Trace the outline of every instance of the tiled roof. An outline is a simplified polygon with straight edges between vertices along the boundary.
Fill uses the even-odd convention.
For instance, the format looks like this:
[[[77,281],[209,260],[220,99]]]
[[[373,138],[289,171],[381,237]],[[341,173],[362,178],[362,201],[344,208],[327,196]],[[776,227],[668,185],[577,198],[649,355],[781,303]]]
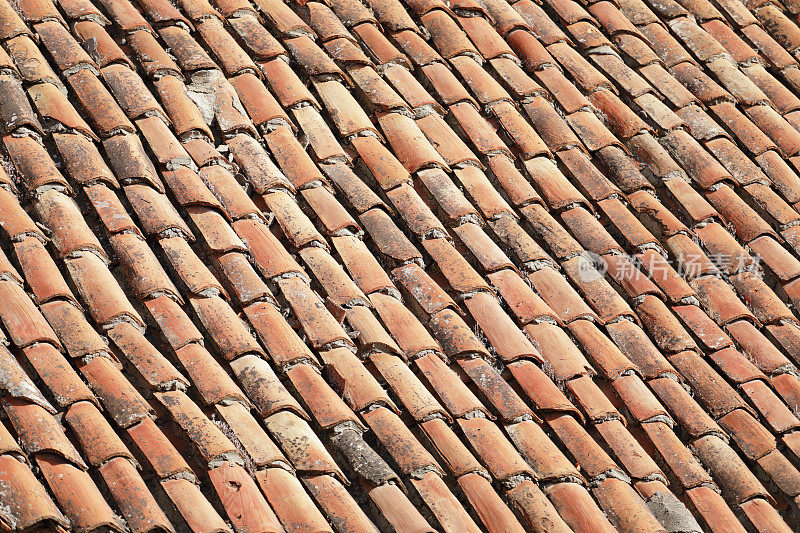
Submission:
[[[148,531],[665,531],[792,531],[800,526],[800,2],[771,0],[407,0],[175,0],[0,0],[0,530]]]

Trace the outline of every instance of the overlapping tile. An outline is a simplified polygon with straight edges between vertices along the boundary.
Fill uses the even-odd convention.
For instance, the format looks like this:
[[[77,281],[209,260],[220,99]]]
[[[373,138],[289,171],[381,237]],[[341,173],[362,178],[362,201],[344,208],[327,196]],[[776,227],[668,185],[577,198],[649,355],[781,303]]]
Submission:
[[[798,157],[796,49],[800,32],[790,5],[726,2],[547,2],[489,0],[453,4],[331,0],[326,3],[155,1],[110,0],[99,2],[23,2],[2,8],[2,131],[8,174],[0,175],[5,259],[0,314],[9,346],[3,403],[9,422],[2,450],[10,477],[7,525],[13,530],[38,526],[151,530],[301,529],[686,530],[748,527],[771,532],[797,523],[800,392],[796,288]],[[84,486],[85,507],[77,507],[71,486]]]

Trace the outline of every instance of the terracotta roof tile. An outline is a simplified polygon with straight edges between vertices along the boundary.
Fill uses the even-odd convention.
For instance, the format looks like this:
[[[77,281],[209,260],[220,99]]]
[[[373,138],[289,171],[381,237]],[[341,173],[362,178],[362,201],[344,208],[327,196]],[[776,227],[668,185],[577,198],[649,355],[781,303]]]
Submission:
[[[487,528],[500,528],[510,531],[525,531],[508,508],[494,491],[490,490],[490,484],[486,479],[473,473],[461,477],[458,481],[467,498],[475,510],[478,516]]]
[[[63,408],[75,402],[82,400],[97,402],[95,396],[60,352],[50,344],[44,343],[39,343],[23,349],[24,358],[31,366],[38,377],[50,392],[56,404]]]
[[[586,489],[577,483],[559,483],[548,487],[545,491],[564,520],[571,528],[578,529],[585,527],[592,527],[600,531],[613,531],[614,528],[600,509],[595,503]]]
[[[18,347],[23,348],[38,342],[48,342],[59,348],[60,344],[54,332],[38,311],[33,302],[29,299],[20,286],[13,282],[3,281],[0,285],[0,290],[7,304],[1,312],[0,317],[12,342]]]
[[[620,420],[607,420],[596,425],[597,430],[619,459],[620,463],[634,479],[651,479],[656,480],[665,476],[652,457],[650,457],[642,446],[631,434]],[[643,498],[648,495],[642,494]]]
[[[686,492],[693,506],[697,509],[697,512],[710,527],[726,527],[741,531],[743,527],[726,505],[721,495],[720,495],[712,489],[707,487],[696,487]]]
[[[468,360],[460,360],[458,364],[467,375],[476,385],[483,395],[500,415],[502,419],[510,422],[534,416],[524,402],[486,361],[482,359],[472,359]]]
[[[601,390],[589,376],[581,376],[570,381],[566,384],[568,392],[573,398],[573,402],[577,404],[585,414],[590,421],[597,422],[607,418],[609,420],[614,419],[619,420],[621,416]]]
[[[263,491],[268,497],[270,505],[275,511],[278,518],[286,528],[301,527],[313,527],[320,531],[333,531],[303,489],[298,479],[292,474],[281,468],[269,468],[258,472],[257,480]]]
[[[161,485],[168,496],[190,528],[204,528],[214,532],[226,532],[230,531],[225,522],[211,505],[203,496],[198,487],[190,481],[183,479],[169,479],[161,481]]]
[[[723,496],[730,500],[740,502],[758,496],[769,498],[769,496],[755,477],[748,471],[733,450],[720,439],[714,436],[706,436],[696,441],[695,448],[701,460],[707,465],[718,480],[723,492]]]
[[[365,300],[356,305],[352,305],[345,313],[345,318],[349,326],[359,333],[356,341],[361,352],[366,353],[379,351],[395,355],[399,355],[401,350],[368,307],[360,303],[367,303]]]
[[[24,81],[31,83],[47,82],[52,83],[63,90],[64,87],[61,81],[42,54],[42,52],[28,35],[21,35],[12,39],[7,42],[8,54],[13,60],[17,70]]]
[[[102,415],[92,403],[86,402],[80,402],[73,405],[65,415],[66,421],[81,443],[84,449],[88,450],[87,459],[93,466],[97,466],[115,457],[125,457],[134,462],[133,457]],[[97,446],[96,443],[102,443],[102,446]]]
[[[114,513],[88,474],[66,463],[58,461],[54,456],[43,455],[37,458],[37,463],[60,505],[63,507],[72,527],[89,529],[100,527],[105,527],[115,531],[123,531],[120,519]]]
[[[100,354],[107,354],[109,350],[103,338],[93,330],[80,309],[68,302],[55,300],[42,305],[41,310],[43,314],[59,336],[70,357],[77,358],[89,357]]]
[[[644,500],[629,484],[614,478],[610,478],[603,481],[592,491],[601,506],[610,508],[609,519],[617,528],[633,527],[656,531],[666,531],[650,510]]]
[[[49,186],[62,187],[69,192],[69,185],[53,162],[48,156],[42,145],[30,136],[17,137],[9,136],[4,137],[3,142],[16,170],[21,174],[23,184],[33,190]]]
[[[393,37],[398,46],[403,49],[402,53],[373,23],[365,23],[357,26],[353,31],[359,36],[366,51],[377,65],[401,65],[405,68],[410,68],[412,62],[423,65],[441,58],[415,31],[404,31],[396,33]]]
[[[67,528],[70,523],[50,498],[45,489],[27,465],[10,456],[0,456],[1,472],[4,480],[3,487],[4,500],[9,502],[8,517],[3,519],[9,526],[19,530],[38,527],[59,527]]]
[[[77,467],[85,470],[87,467],[83,460],[67,438],[63,429],[53,416],[42,407],[24,400],[15,398],[8,398],[3,405],[4,409],[25,453],[30,456],[42,453],[48,453],[60,456]]]
[[[441,525],[445,528],[455,527],[462,528],[467,531],[479,531],[478,527],[459,502],[446,486],[440,477],[433,473],[428,473],[420,480],[411,479],[411,482],[434,514]]]
[[[4,371],[8,373],[10,385],[8,389],[13,389],[12,397],[27,400],[52,413],[56,411],[48,402],[30,379],[16,360],[13,359],[9,351],[5,348],[3,355],[3,363]]]
[[[96,6],[84,0],[72,0],[67,2],[62,6],[62,8],[69,19],[76,19],[78,20],[92,18],[96,17],[97,23],[109,24],[110,22]]]
[[[96,70],[97,66],[77,41],[61,23],[54,21],[37,23],[34,27],[41,40],[44,47],[53,55],[57,68],[66,74],[76,70],[85,69]]]
[[[233,30],[241,39],[243,44],[252,55],[254,59],[267,61],[286,54],[286,50],[275,37],[270,34],[264,27],[260,25],[256,17],[249,14],[243,13],[241,16],[229,17],[228,22]]]
[[[209,476],[223,506],[237,528],[252,528],[267,531],[278,531],[282,529],[277,517],[254,481],[241,466],[231,463],[224,463],[209,472]]]
[[[113,39],[107,32],[100,23],[96,22],[96,18],[103,16],[99,13],[91,15],[95,20],[84,20],[75,23],[75,29],[76,37],[86,44],[92,38],[96,44],[96,49],[91,57],[97,64],[101,68],[114,63],[121,63],[133,66],[132,62]]]
[[[361,531],[378,531],[378,530],[350,495],[345,487],[331,476],[324,475],[308,476],[303,480],[309,491],[315,498],[330,520]]]
[[[741,2],[602,2],[593,4],[484,1],[286,3],[185,0],[174,6],[155,1],[103,0],[102,11],[87,1],[25,1],[17,12],[0,9],[0,69],[7,97],[0,109],[8,173],[0,173],[0,224],[6,236],[0,286],[9,295],[0,313],[12,350],[1,361],[12,386],[5,405],[38,410],[49,421],[64,418],[73,431],[48,445],[33,425],[14,432],[67,518],[78,524],[147,530],[144,520],[163,528],[331,529],[339,521],[358,531],[380,527],[536,529],[543,515],[552,527],[671,529],[654,496],[672,499],[682,518],[708,527],[782,529],[782,500],[797,497],[797,472],[780,449],[795,450],[800,384],[791,374],[800,346],[795,323],[798,185],[795,139],[795,21],[778,6],[750,3],[767,31]],[[100,473],[110,492],[82,489],[94,516],[75,508],[69,490]],[[59,521],[46,496],[24,519]],[[22,453],[9,434],[0,452],[14,462]],[[768,494],[752,474],[770,480]],[[420,499],[405,496],[409,480]],[[696,450],[711,477],[689,451]]]
[[[33,237],[28,237],[14,244],[15,254],[19,261],[22,268],[26,273],[26,279],[38,303],[43,304],[51,300],[58,298],[77,304],[77,301],[61,275],[55,263],[50,257],[41,241]]]
[[[194,475],[183,457],[154,422],[147,418],[128,429],[128,433],[137,447],[139,451],[156,474],[161,478],[173,476],[179,476],[193,481]]]

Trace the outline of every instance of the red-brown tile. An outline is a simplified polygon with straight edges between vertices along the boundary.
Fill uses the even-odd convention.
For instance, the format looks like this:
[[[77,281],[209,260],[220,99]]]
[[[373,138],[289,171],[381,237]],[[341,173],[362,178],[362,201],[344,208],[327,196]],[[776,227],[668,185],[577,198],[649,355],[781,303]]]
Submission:
[[[265,418],[265,425],[271,436],[275,439],[290,462],[297,470],[332,475],[341,481],[347,484],[347,479],[327,450],[318,436],[307,422],[290,411],[282,411]]]
[[[772,498],[757,479],[749,470],[732,448],[723,442],[719,437],[709,435],[695,441],[693,447],[700,459],[711,471],[715,479],[722,490],[724,496],[732,503],[738,503],[760,496],[772,501]]]
[[[311,528],[315,531],[326,532],[333,532],[331,528],[304,490],[299,480],[292,474],[281,468],[268,468],[258,472],[255,477],[263,491],[281,523],[287,530],[295,530],[305,528]]]
[[[649,379],[676,372],[663,355],[648,338],[646,333],[639,326],[624,320],[606,325],[606,330],[613,341],[628,359],[635,364],[646,379]]]
[[[15,346],[23,348],[38,342],[47,342],[59,348],[61,345],[53,330],[20,286],[10,281],[2,281],[0,285],[0,292],[4,304],[0,309],[0,318],[8,334]]]
[[[323,379],[319,371],[310,365],[306,364],[298,364],[287,370],[287,376],[297,394],[302,398],[312,416],[321,427],[327,429],[348,422],[358,427],[361,423],[356,416],[327,383]]]
[[[65,529],[69,527],[70,523],[50,498],[45,489],[31,471],[29,467],[22,462],[7,455],[2,455],[0,459],[0,477],[3,481],[1,494],[9,506],[9,527],[24,529],[41,527],[55,529],[60,527]]]
[[[161,485],[167,495],[191,530],[202,530],[217,533],[226,533],[230,530],[224,521],[203,494],[198,486],[186,479],[176,478],[161,481]]]
[[[686,492],[689,501],[697,514],[708,527],[741,532],[746,531],[731,510],[726,504],[721,495],[711,487],[702,486],[691,489]]]
[[[46,453],[54,454],[82,469],[86,469],[87,467],[80,455],[66,436],[62,427],[52,414],[40,406],[23,399],[9,397],[2,402],[4,409],[24,451],[30,456]]]
[[[70,520],[71,527],[76,529],[89,530],[100,528],[106,528],[113,531],[124,531],[124,527],[119,518],[104,499],[100,491],[87,473],[64,462],[54,456],[46,455],[37,456],[37,463],[52,492]]]
[[[23,350],[24,358],[28,362],[50,393],[57,406],[64,408],[75,402],[83,400],[96,403],[96,399],[92,392],[65,358],[55,347],[47,343],[37,343]]]
[[[650,510],[649,507],[637,492],[627,483],[618,479],[610,478],[601,482],[598,486],[593,488],[592,492],[601,507],[607,510],[609,520],[619,529],[638,529],[650,531],[667,531]]]
[[[447,412],[420,380],[414,374],[401,358],[387,353],[374,352],[368,357],[377,372],[376,376],[385,379],[388,388],[394,392],[411,417],[418,421],[426,420],[433,416],[440,416],[448,419]],[[422,369],[424,363],[420,363]],[[457,392],[451,396],[457,396]]]
[[[240,465],[225,462],[210,471],[209,476],[214,488],[229,518],[237,529],[254,530],[269,532],[278,532],[283,529],[278,519],[252,478]]]
[[[458,482],[462,490],[484,526],[490,530],[498,530],[518,532],[525,530],[510,510],[492,488],[490,482],[478,474],[470,473],[459,478]]]
[[[128,433],[139,452],[159,478],[178,477],[193,479],[193,474],[185,460],[175,448],[158,426],[151,419],[147,418],[128,429]]]
[[[95,393],[100,399],[111,417],[120,427],[126,428],[139,421],[152,416],[152,408],[121,372],[119,368],[108,357],[100,356],[81,366],[80,370]]]
[[[488,475],[484,468],[466,447],[451,428],[440,418],[424,422],[420,425],[431,447],[436,451],[439,458],[453,476],[457,478],[472,471]]]
[[[126,458],[135,463],[134,458],[103,416],[94,404],[87,402],[79,402],[70,407],[65,415],[65,419],[78,441],[81,445],[89,462],[93,466],[98,466],[115,457]]]
[[[598,531],[614,531],[614,528],[592,498],[587,490],[579,484],[571,482],[564,482],[551,485],[545,491],[556,509],[564,520],[571,528],[580,530],[586,528]]]
[[[231,362],[231,367],[235,375],[261,415],[266,417],[284,409],[288,409],[307,419],[307,416],[297,401],[280,382],[277,376],[266,361],[254,355],[248,355]]]
[[[340,523],[344,527],[350,528],[354,531],[377,532],[378,530],[341,483],[331,476],[325,475],[313,475],[303,479],[305,486],[320,506],[331,522]]]
[[[261,341],[276,364],[283,365],[300,360],[316,360],[314,356],[308,347],[285,319],[280,312],[272,303],[255,301],[243,309],[245,314],[257,332]]]
[[[38,45],[34,42],[32,38],[26,35],[21,35],[6,41],[7,45],[8,55],[12,58],[17,69],[23,80],[32,84],[45,82],[55,84],[60,90],[64,90],[64,86],[60,79],[51,68]],[[92,73],[88,69],[87,72]]]
[[[170,413],[175,422],[185,434],[188,439],[198,450],[203,461],[210,466],[225,464],[224,461],[241,461],[239,454],[232,443],[210,419],[206,417],[200,409],[190,398],[180,391],[156,392],[155,396]]]
[[[481,531],[446,484],[436,473],[425,473],[420,480],[411,478],[411,482],[442,527],[446,529],[455,529],[473,532]]]

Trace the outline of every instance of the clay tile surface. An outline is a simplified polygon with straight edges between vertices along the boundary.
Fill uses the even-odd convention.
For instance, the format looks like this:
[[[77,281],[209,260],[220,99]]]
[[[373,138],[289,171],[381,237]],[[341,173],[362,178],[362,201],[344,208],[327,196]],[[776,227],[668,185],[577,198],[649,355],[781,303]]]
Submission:
[[[528,0],[286,0],[0,0],[0,497],[0,530],[7,531],[586,531],[797,530],[800,498],[800,314],[800,3],[757,0],[532,1]]]

